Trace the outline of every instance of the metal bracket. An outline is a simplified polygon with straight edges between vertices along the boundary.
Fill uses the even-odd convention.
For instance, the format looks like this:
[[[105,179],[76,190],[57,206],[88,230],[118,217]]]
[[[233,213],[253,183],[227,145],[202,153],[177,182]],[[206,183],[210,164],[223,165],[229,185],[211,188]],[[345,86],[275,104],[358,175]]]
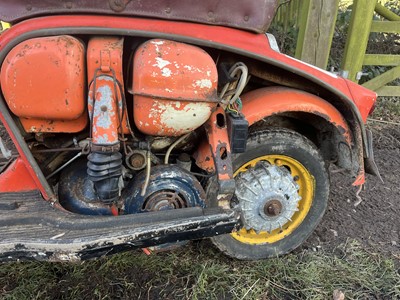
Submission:
[[[105,73],[109,73],[111,70],[111,55],[110,51],[106,49],[107,50],[101,50],[100,53],[100,67],[101,71]]]
[[[358,81],[364,76],[370,75],[369,74],[368,72],[364,72],[360,71],[361,72],[357,72],[356,75],[356,80]]]
[[[233,170],[229,138],[227,128],[225,111],[219,106],[212,114],[206,125],[206,129],[211,150],[213,156],[218,179],[218,190],[217,195],[218,205],[224,208],[230,208],[230,201],[235,191],[235,182],[233,178]]]

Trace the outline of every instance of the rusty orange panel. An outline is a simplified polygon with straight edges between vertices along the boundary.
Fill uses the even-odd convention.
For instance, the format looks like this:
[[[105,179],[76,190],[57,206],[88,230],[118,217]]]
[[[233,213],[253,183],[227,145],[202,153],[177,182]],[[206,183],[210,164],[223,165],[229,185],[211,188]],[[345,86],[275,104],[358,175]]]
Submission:
[[[108,76],[99,76],[96,80],[96,96],[94,100],[93,91],[93,82],[90,86],[88,107],[91,118],[93,118],[92,133],[92,143],[100,145],[110,145],[118,143],[119,139],[118,135],[119,131],[119,127],[118,108],[115,100],[114,87],[114,83]],[[93,107],[93,99],[95,104],[94,110]],[[92,110],[94,112],[92,117]]]
[[[222,107],[217,107],[210,118],[206,124],[206,129],[208,137],[208,141],[204,140],[199,146],[193,156],[195,160],[197,165],[204,170],[210,173],[215,172],[216,168],[215,163],[215,157],[220,155],[218,148],[219,147],[223,146],[229,156],[231,151],[230,147],[229,138],[227,130],[226,125],[222,128],[217,125],[217,115],[220,114],[225,117],[225,112]],[[219,180],[227,180],[232,178],[232,169],[229,170],[222,168],[222,172],[218,173]],[[232,168],[231,162],[229,168]]]
[[[193,158],[194,158],[197,165],[198,166],[202,169],[210,173],[216,172],[215,171],[215,164],[211,149],[211,146],[208,140],[203,140],[197,148],[195,153],[193,154]]]
[[[78,132],[85,128],[88,122],[88,118],[86,114],[82,114],[78,119],[74,120],[52,120],[30,119],[20,118],[21,123],[23,126],[26,132],[33,132],[31,133],[40,132],[67,132],[71,133]]]
[[[135,123],[139,130],[149,135],[166,136],[173,136],[185,134],[199,127],[207,121],[218,102],[217,93],[218,74],[213,59],[202,49],[194,46],[167,40],[154,39],[144,43],[136,51],[134,60],[133,77],[134,111],[134,117]]]
[[[62,121],[75,120],[81,117],[85,111],[85,50],[83,44],[75,38],[70,36],[55,36],[30,39],[19,44],[9,52],[1,68],[1,83],[4,96],[11,111],[20,118],[37,119],[48,121]],[[65,132],[82,131],[83,127],[71,131],[66,125]],[[34,127],[45,127],[40,120]],[[56,132],[53,130],[48,132]]]
[[[241,96],[243,104],[242,114],[244,114],[250,125],[255,123],[269,116],[286,112],[305,112],[317,115],[325,119],[334,125],[345,138],[345,139],[350,146],[351,140],[350,131],[347,123],[338,110],[332,105],[321,98],[303,91],[281,87],[270,87],[268,88],[263,88],[252,91]]]
[[[0,193],[9,192],[18,192],[34,190],[38,189],[36,184],[29,173],[25,165],[25,164],[21,158],[17,158],[4,172],[0,174]]]
[[[114,123],[114,127],[109,129],[109,134],[117,135],[119,120],[117,112],[121,112],[123,105],[119,85],[121,85],[123,93],[124,78],[123,77],[123,50],[124,38],[118,37],[94,37],[89,40],[87,53],[88,81],[89,83],[93,81],[95,74],[103,79],[96,81],[96,100],[101,101],[101,97],[109,97],[107,112],[100,113],[101,105],[103,104],[97,103],[100,107],[96,107],[97,111],[96,118],[101,117],[108,119],[108,122]],[[125,108],[124,117],[120,116],[122,123],[122,129],[125,134],[130,133],[127,120],[127,111]],[[89,112],[91,114],[93,98],[93,83],[89,86]],[[104,135],[106,127],[100,125],[98,129],[102,130]],[[119,108],[117,108],[116,103],[110,104],[115,101],[118,96],[118,104]],[[118,83],[114,84],[114,76]],[[100,139],[100,133],[95,135]],[[95,122],[95,126],[100,124]]]

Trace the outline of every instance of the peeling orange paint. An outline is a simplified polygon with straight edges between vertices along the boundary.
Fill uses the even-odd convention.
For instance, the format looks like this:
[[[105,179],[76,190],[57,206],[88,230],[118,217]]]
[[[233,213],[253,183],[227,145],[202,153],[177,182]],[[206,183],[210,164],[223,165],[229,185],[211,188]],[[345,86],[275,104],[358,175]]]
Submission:
[[[137,49],[134,60],[133,88],[134,98],[134,117],[135,123],[139,130],[149,135],[166,136],[178,136],[192,131],[204,124],[210,116],[218,101],[217,96],[217,86],[218,76],[215,64],[211,57],[203,50],[194,46],[167,40],[155,39],[144,43]]]

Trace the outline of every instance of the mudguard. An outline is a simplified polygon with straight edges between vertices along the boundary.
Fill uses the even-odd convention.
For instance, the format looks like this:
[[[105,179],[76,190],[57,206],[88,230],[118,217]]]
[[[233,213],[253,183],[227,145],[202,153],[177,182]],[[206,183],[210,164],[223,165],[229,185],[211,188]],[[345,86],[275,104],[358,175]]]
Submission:
[[[243,104],[242,112],[245,117],[251,126],[259,121],[275,115],[279,115],[283,113],[298,112],[310,113],[322,118],[333,125],[351,150],[353,147],[353,136],[348,124],[341,113],[331,104],[323,99],[312,94],[302,91],[290,88],[282,87],[268,87],[255,90],[245,94],[241,97]],[[214,172],[214,161],[207,143],[203,143],[196,154],[196,164],[209,172]],[[360,167],[357,178],[354,185],[357,185],[364,180],[364,173],[362,152],[357,163]]]
[[[281,87],[272,87],[270,88],[264,88],[252,91],[242,96],[243,106],[242,112],[250,124],[253,124],[267,117],[286,112],[304,112],[318,115],[334,125],[343,136],[345,141],[350,145],[351,143],[351,133],[347,123],[337,109],[330,103],[314,95],[301,91],[289,88]]]

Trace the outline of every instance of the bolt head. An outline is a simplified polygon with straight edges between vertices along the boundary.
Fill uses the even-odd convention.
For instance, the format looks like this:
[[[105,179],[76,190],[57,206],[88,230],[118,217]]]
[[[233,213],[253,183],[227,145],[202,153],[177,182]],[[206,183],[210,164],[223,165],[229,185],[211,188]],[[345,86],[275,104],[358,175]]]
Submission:
[[[270,216],[278,216],[282,211],[282,205],[280,201],[278,200],[269,200],[264,206],[264,211],[265,215]]]

